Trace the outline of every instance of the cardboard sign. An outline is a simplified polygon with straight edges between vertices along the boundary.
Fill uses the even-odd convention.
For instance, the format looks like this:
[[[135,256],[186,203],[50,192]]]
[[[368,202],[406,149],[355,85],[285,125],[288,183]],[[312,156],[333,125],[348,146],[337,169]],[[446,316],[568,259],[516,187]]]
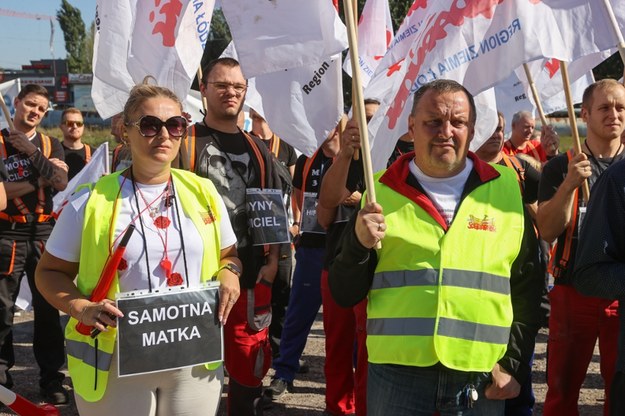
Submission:
[[[223,360],[223,330],[218,320],[218,282],[211,282],[204,287],[190,289],[178,287],[151,293],[139,292],[130,292],[117,295],[117,306],[124,314],[124,318],[119,320],[117,341],[119,377],[186,367]]]
[[[304,192],[303,205],[302,209],[300,233],[305,233],[326,234],[325,230],[317,221],[317,216],[316,212],[317,208],[318,200],[316,192]]]
[[[246,190],[246,208],[248,219],[250,232],[255,246],[269,244],[290,243],[290,236],[288,228],[288,220],[286,211],[282,197],[282,192],[278,189],[264,189],[250,188]]]

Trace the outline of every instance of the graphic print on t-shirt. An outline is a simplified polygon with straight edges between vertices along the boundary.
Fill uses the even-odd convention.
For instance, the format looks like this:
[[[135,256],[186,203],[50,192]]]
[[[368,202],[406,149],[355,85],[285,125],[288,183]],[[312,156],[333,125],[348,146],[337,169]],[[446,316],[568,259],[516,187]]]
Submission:
[[[8,175],[8,182],[15,182],[25,180],[32,175],[31,163],[29,159],[19,153],[9,156],[4,160],[4,164]]]
[[[230,220],[237,237],[237,247],[244,247],[252,244],[248,231],[248,224],[246,212],[246,193],[247,183],[251,183],[254,174],[249,168],[251,161],[249,153],[237,154],[225,153],[218,149],[213,143],[208,143],[198,156],[198,165],[196,169],[197,174],[211,179],[223,199],[229,214]]]

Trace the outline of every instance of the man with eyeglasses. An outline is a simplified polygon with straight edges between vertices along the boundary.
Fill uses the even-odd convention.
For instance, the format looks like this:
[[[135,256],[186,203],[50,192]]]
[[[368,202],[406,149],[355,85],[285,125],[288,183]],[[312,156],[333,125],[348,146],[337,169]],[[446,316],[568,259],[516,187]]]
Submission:
[[[206,114],[203,120],[191,127],[185,143],[190,169],[199,175],[211,179],[224,200],[237,238],[237,249],[243,268],[240,280],[241,295],[232,310],[224,330],[225,365],[229,375],[228,399],[227,406],[229,415],[241,416],[262,414],[262,380],[271,365],[271,349],[268,336],[268,327],[271,321],[271,293],[278,266],[279,244],[263,245],[255,241],[248,224],[249,215],[246,209],[247,190],[252,188],[271,189],[281,189],[281,182],[273,167],[271,154],[263,142],[241,130],[236,124],[244,102],[247,82],[237,61],[231,58],[220,58],[209,63],[204,69],[200,90],[207,103]]]
[[[63,139],[62,144],[65,157],[65,161],[69,168],[68,179],[71,180],[89,161],[94,150],[90,145],[82,142],[82,137],[84,133],[84,120],[81,112],[78,108],[71,107],[62,112],[60,128],[63,134]]]
[[[35,286],[35,270],[53,226],[51,214],[53,192],[64,190],[67,184],[67,166],[64,162],[64,153],[60,141],[40,133],[36,130],[46,113],[49,103],[48,92],[45,87],[29,84],[22,88],[15,101],[14,129],[4,129],[0,138],[0,155],[8,174],[8,181],[4,184],[9,202],[6,209],[0,213],[0,385],[11,388],[13,383],[9,370],[15,363],[12,339],[13,311],[22,276],[26,274],[32,295],[32,302],[34,310],[34,331],[33,348],[35,357],[40,369],[39,384],[43,398],[54,405],[68,403],[68,394],[62,383],[66,375],[59,371],[65,362],[64,339],[58,311],[45,300]]]

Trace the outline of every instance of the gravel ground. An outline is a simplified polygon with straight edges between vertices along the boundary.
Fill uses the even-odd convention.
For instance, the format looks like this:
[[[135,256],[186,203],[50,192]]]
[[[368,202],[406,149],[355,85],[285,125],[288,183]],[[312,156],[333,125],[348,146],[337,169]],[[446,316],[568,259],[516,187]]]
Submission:
[[[295,391],[284,396],[265,411],[265,416],[309,416],[322,415],[324,408],[324,377],[323,373],[324,353],[324,336],[320,313],[311,332],[303,357],[310,366],[310,372],[299,376],[294,383]],[[13,391],[36,403],[40,403],[38,383],[38,370],[32,354],[32,313],[22,313],[21,317],[17,317],[14,333],[16,359],[17,363],[12,372],[16,387]],[[598,351],[596,350],[580,396],[580,416],[602,416],[603,396],[602,380],[599,374]],[[546,393],[545,374],[547,331],[543,330],[538,335],[534,366],[534,388],[537,402],[534,415],[542,415],[542,404]],[[78,414],[72,400],[68,405],[58,407],[60,416],[77,416]],[[0,416],[14,415],[5,407],[0,410]],[[218,415],[225,416],[225,404],[223,400]],[[270,383],[271,370],[264,382],[265,386]]]

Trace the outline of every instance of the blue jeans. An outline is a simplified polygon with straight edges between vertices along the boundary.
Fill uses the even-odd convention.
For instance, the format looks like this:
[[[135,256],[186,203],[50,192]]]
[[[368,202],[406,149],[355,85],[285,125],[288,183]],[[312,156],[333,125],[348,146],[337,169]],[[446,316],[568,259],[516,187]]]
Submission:
[[[369,363],[367,390],[367,416],[431,416],[438,413],[442,416],[504,416],[505,400],[490,400],[485,398],[484,389],[490,382],[490,373],[484,373],[464,372],[448,369],[439,364],[431,367],[416,367],[385,364],[377,364]],[[472,385],[478,391],[478,398],[471,408],[467,400],[467,388]]]
[[[325,248],[312,248],[299,246],[295,252],[296,264],[292,282],[292,286],[280,343],[280,356],[272,363],[275,370],[274,378],[279,378],[292,383],[299,368],[299,360],[304,350],[309,333],[322,303],[320,284]]]

